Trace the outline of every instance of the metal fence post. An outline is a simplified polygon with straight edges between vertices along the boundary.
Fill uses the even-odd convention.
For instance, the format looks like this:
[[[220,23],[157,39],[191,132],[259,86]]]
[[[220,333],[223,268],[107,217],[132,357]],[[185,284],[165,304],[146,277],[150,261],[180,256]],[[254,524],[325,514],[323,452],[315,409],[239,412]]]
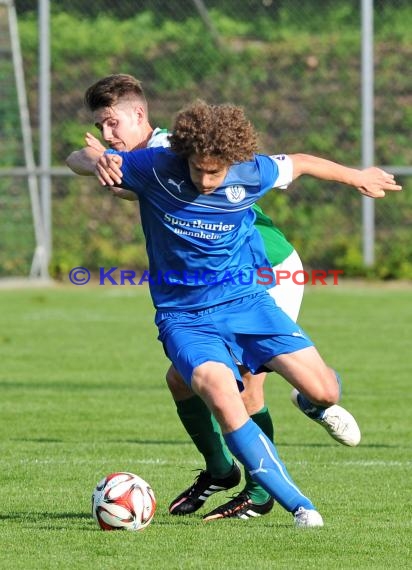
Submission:
[[[361,0],[361,16],[362,24],[361,28],[362,42],[361,74],[362,108],[362,167],[366,168],[374,164],[374,62],[373,45],[374,41],[373,36],[373,0]],[[363,261],[366,266],[372,266],[375,261],[375,206],[373,198],[362,196],[362,227],[363,249]]]
[[[50,5],[49,0],[39,0],[39,114],[40,148],[40,165],[41,169],[40,180],[41,197],[44,226],[47,264],[50,262],[52,251],[52,233],[51,210],[51,178],[50,174],[51,160],[51,107],[50,84]]]

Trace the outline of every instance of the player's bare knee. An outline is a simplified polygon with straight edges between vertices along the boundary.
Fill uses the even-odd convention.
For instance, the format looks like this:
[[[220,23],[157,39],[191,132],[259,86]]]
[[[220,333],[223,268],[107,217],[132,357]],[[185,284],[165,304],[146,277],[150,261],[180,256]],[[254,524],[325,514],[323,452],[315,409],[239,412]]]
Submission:
[[[339,401],[339,393],[334,391],[330,391],[332,392],[324,392],[321,398],[320,397],[317,403],[316,401],[317,404],[325,407],[329,407],[335,404]]]
[[[236,381],[232,370],[222,363],[210,361],[196,367],[193,372],[192,377],[192,390],[212,406],[212,409],[220,411],[227,408],[233,398],[237,398],[241,401]]]
[[[339,400],[340,395],[339,386],[334,377],[330,379],[326,379],[322,382],[316,384],[316,389],[313,389],[311,393],[308,396],[313,403],[321,406],[328,407],[336,404]]]
[[[172,392],[177,385],[179,385],[179,375],[175,368],[172,366],[170,366],[166,373],[166,381],[169,388]]]
[[[340,385],[337,379],[336,374],[334,370],[328,367],[328,378],[326,392],[327,405],[330,406],[335,404],[339,401],[340,397]]]
[[[260,411],[264,406],[264,400],[263,396],[254,394],[247,393],[247,390],[241,393],[242,399],[247,411],[249,416],[250,416]]]
[[[265,373],[254,375],[247,371],[242,374],[243,385],[244,383],[244,389],[241,393],[242,399],[247,411],[250,416],[260,411],[264,406],[264,388],[263,388],[266,375]]]
[[[226,378],[234,380],[233,372],[225,364],[220,362],[208,361],[194,368],[192,375],[192,386],[196,386],[198,391],[207,390],[212,390],[219,389],[220,385],[223,384]]]
[[[172,365],[168,370],[166,374],[166,381],[169,389],[175,401],[179,401],[187,399],[194,395],[192,391],[185,383],[183,378]]]

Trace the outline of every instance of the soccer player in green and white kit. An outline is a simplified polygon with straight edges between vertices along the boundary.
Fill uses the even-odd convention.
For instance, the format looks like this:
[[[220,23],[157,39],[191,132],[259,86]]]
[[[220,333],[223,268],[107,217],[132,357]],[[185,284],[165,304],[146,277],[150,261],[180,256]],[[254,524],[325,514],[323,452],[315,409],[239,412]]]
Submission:
[[[218,424],[202,400],[189,389],[172,365],[167,373],[167,382],[175,401],[178,415],[186,430],[205,460],[205,466],[193,484],[171,502],[169,509],[171,514],[183,515],[196,512],[213,493],[237,487],[241,477],[240,471],[225,443]],[[131,76],[120,74],[106,77],[98,81],[87,90],[85,98],[86,105],[93,115],[95,125],[110,148],[124,150],[168,145],[167,134],[164,130],[151,128],[148,118],[147,103],[140,82]],[[268,513],[273,508],[273,498],[245,472],[246,484],[243,490],[236,496],[204,517],[206,521],[221,518],[250,518]],[[267,256],[276,270],[288,270],[291,275],[303,268],[300,259],[293,247],[258,206],[253,205],[256,215],[255,224],[264,239]],[[268,437],[273,441],[273,425],[269,411],[264,402],[263,384],[266,373],[253,375],[242,369],[244,386],[242,397],[249,415]],[[354,418],[340,406],[334,405],[327,409],[320,422],[335,439],[346,445],[354,446],[360,442],[360,433]],[[293,320],[297,319],[303,295],[303,285],[298,285],[288,278],[268,291],[279,305]],[[90,159],[103,152],[105,148],[89,133],[85,136],[89,148],[74,152],[67,159],[68,166],[78,174],[93,174],[94,164]],[[109,186],[109,191],[122,198],[136,200],[136,194]],[[293,391],[293,400],[297,405],[297,392]]]

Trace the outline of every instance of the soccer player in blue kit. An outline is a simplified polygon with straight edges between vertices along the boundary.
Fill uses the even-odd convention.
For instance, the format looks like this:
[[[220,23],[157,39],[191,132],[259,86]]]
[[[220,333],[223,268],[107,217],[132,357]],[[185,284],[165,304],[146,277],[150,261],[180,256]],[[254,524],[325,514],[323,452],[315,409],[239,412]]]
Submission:
[[[256,134],[240,108],[229,105],[212,106],[202,102],[196,102],[178,115],[171,138],[171,150],[151,149],[127,153],[108,151],[96,161],[96,174],[103,185],[119,185],[138,194],[150,265],[150,290],[156,310],[156,324],[166,353],[192,390],[204,400],[219,422],[229,449],[247,468],[251,474],[283,507],[294,515],[295,524],[300,527],[323,526],[322,518],[308,498],[296,487],[271,442],[249,418],[239,393],[236,380],[241,379],[235,362],[240,362],[253,372],[264,370],[277,371],[299,391],[298,405],[313,419],[320,418],[325,409],[339,401],[340,388],[338,377],[323,361],[308,337],[276,304],[256,277],[262,267],[269,267],[259,234],[253,226],[254,216],[251,205],[273,187],[284,187],[303,174],[355,186],[363,195],[382,198],[387,190],[400,190],[392,175],[376,168],[361,170],[348,168],[326,160],[302,154],[271,157],[256,154]]]
[[[205,469],[201,470],[192,484],[171,501],[168,512],[173,515],[185,515],[198,511],[212,494],[237,487],[241,478],[241,472],[224,442],[219,425],[201,398],[197,396],[188,388],[172,364],[166,374],[167,384],[175,402],[177,414],[185,429],[205,461]],[[148,104],[141,82],[133,76],[126,74],[112,74],[99,79],[87,89],[84,97],[85,105],[91,114],[93,122],[109,148],[125,151],[158,146],[169,146],[168,133],[163,129],[152,127],[149,121]],[[274,506],[273,498],[245,471],[245,483],[243,489],[217,508],[203,516],[204,520],[216,520],[222,518],[239,518],[246,519],[268,514]],[[266,253],[274,271],[287,272],[291,275],[304,269],[298,254],[282,233],[262,211],[256,203],[252,208],[256,214],[255,225],[262,237]],[[265,403],[263,385],[267,373],[253,375],[242,367],[242,398],[249,415],[272,441],[274,429],[270,411]],[[354,446],[360,442],[360,431],[354,418],[340,406],[334,405],[326,410],[320,423],[333,438],[346,445]],[[290,279],[286,279],[267,290],[277,303],[295,322],[299,313],[304,287]],[[87,133],[85,138],[87,146],[70,154],[66,162],[74,172],[84,175],[93,175],[96,152],[99,157],[106,149],[91,133]],[[138,198],[135,193],[109,186],[108,191],[115,196],[134,201]],[[296,404],[298,392],[294,389],[291,400]]]

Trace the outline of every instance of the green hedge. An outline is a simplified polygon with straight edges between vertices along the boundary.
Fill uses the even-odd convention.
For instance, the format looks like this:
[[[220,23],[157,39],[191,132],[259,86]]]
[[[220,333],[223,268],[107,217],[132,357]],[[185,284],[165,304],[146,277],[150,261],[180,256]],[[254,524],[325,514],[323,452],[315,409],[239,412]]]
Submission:
[[[326,156],[347,164],[356,165],[360,159],[360,104],[359,61],[360,29],[349,6],[342,6],[332,11],[313,14],[312,20],[299,25],[286,8],[279,8],[275,25],[257,13],[254,19],[239,21],[215,7],[211,15],[224,45],[218,50],[197,16],[178,21],[167,19],[161,20],[148,10],[122,21],[103,13],[81,20],[71,13],[58,11],[52,15],[53,164],[61,165],[69,152],[82,145],[84,132],[92,127],[82,105],[83,90],[99,77],[116,72],[132,73],[143,80],[150,101],[153,124],[170,128],[172,115],[186,102],[198,96],[214,102],[230,101],[244,106],[261,134],[262,150],[266,152],[306,152]],[[366,270],[362,265],[360,200],[356,192],[304,180],[287,195],[280,193],[262,200],[263,206],[297,248],[308,266],[343,269],[347,275],[375,275],[381,278],[412,278],[412,260],[410,178],[404,178],[404,194],[377,203],[377,262],[375,268]],[[90,268],[115,264],[138,269],[146,266],[143,235],[136,223],[136,207],[108,196],[98,197],[100,190],[93,179],[54,179],[53,194],[54,252],[51,269],[54,275],[63,274],[73,265],[84,265]],[[411,164],[412,104],[409,85],[410,35],[412,16],[407,4],[400,3],[397,8],[381,7],[376,29],[376,164]],[[29,91],[35,94],[37,82],[37,21],[28,13],[19,21]],[[0,103],[0,116],[7,114],[6,128],[14,128],[13,112]],[[9,164],[18,164],[22,155],[16,151]],[[37,101],[31,100],[32,113],[35,117]]]

